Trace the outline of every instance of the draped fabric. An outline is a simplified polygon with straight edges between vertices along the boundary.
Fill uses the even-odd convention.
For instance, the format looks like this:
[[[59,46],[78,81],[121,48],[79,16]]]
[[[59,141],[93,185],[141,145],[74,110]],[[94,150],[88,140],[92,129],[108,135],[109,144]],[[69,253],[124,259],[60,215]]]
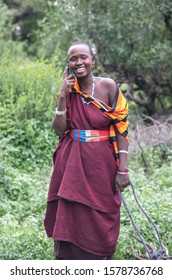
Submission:
[[[115,252],[120,226],[120,211],[121,201],[119,193],[115,189],[115,180],[118,167],[117,162],[114,157],[114,147],[117,153],[115,128],[117,128],[123,136],[127,138],[127,128],[128,124],[126,119],[127,115],[127,105],[120,92],[117,93],[112,108],[103,103],[99,100],[91,97],[80,91],[75,81],[75,86],[71,93],[67,94],[67,124],[68,132],[74,129],[81,130],[94,130],[105,131],[110,129],[110,135],[111,139],[95,142],[83,142],[72,139],[69,133],[60,139],[53,156],[53,161],[54,165],[49,188],[47,200],[47,208],[44,222],[47,235],[55,240],[69,242],[90,253],[102,256],[110,256]],[[84,104],[82,98],[92,101],[89,105]]]
[[[75,82],[74,87],[69,91],[75,93],[79,93],[83,98],[87,99],[87,101],[91,103],[95,106],[102,112],[110,118],[112,119],[112,121],[110,127],[110,140],[113,145],[114,149],[114,154],[118,167],[119,165],[119,158],[117,142],[116,133],[116,129],[118,130],[121,135],[125,137],[128,142],[128,122],[127,118],[128,114],[128,104],[121,91],[117,85],[115,97],[112,107],[109,106],[100,100],[81,91],[78,83],[76,79]]]

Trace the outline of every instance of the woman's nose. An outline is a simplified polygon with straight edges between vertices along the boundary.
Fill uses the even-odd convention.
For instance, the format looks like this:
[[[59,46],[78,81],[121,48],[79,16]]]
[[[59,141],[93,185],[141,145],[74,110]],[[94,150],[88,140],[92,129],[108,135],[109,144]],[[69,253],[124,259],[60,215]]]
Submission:
[[[77,65],[79,65],[83,63],[81,58],[78,58],[76,62]]]

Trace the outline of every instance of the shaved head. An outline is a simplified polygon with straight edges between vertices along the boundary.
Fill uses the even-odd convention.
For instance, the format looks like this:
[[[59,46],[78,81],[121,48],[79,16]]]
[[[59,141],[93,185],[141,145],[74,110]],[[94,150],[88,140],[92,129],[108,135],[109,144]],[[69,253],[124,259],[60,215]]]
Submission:
[[[85,42],[79,41],[80,42],[76,42],[72,43],[68,50],[68,55],[69,53],[70,48],[72,48],[74,46],[80,45],[84,45],[88,47],[90,54],[92,57],[94,55],[92,50],[89,44]]]

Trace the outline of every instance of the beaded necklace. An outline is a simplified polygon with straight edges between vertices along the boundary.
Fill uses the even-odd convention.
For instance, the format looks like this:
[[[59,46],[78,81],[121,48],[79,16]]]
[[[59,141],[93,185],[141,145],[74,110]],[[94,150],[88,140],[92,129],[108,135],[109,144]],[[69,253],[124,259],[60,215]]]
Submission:
[[[91,96],[94,97],[95,89],[95,78],[96,77],[92,76],[93,79],[92,88]],[[81,96],[82,100],[84,104],[88,105],[92,102],[91,101],[87,101],[84,99],[85,98]],[[81,90],[82,90],[82,89],[81,88]]]

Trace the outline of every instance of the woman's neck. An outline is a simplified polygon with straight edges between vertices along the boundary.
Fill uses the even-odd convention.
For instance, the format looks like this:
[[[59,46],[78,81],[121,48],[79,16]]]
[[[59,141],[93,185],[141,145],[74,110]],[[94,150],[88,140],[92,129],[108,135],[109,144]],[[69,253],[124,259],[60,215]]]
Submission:
[[[90,75],[82,78],[77,78],[78,82],[78,83],[80,87],[83,91],[86,91],[92,88],[93,80],[93,76],[91,73]]]

